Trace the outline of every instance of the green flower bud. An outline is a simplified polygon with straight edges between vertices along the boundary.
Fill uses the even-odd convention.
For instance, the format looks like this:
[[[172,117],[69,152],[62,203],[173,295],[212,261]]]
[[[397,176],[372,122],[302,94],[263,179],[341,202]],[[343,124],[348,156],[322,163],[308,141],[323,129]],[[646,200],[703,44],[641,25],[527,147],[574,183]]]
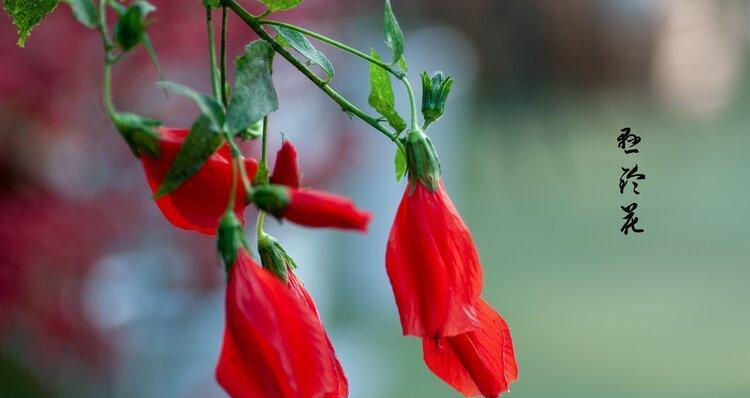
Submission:
[[[227,275],[229,276],[232,267],[237,257],[237,251],[243,249],[249,251],[249,245],[246,238],[243,225],[237,217],[232,211],[227,211],[221,218],[217,232],[217,249],[224,263]]]
[[[112,115],[113,123],[120,134],[125,140],[128,145],[135,156],[139,157],[144,154],[156,159],[160,159],[160,150],[159,135],[155,128],[161,125],[160,121],[141,116],[133,113],[122,112]]]
[[[413,183],[420,182],[429,189],[434,191],[438,185],[440,177],[440,166],[438,157],[430,139],[422,132],[418,130],[412,130],[404,141],[406,156],[407,170],[410,179]]]
[[[148,24],[146,20],[147,15],[156,9],[153,5],[144,0],[137,0],[122,12],[115,26],[114,33],[115,40],[122,50],[127,51],[138,45],[142,41],[146,28]]]
[[[287,280],[287,271],[289,268],[296,269],[296,264],[293,259],[289,256],[277,240],[273,237],[265,233],[258,238],[258,251],[260,255],[262,266],[276,275],[280,278],[285,281]]]
[[[284,213],[291,200],[289,193],[288,188],[278,185],[266,184],[255,187],[252,196],[252,200],[256,205],[259,208],[271,214],[280,219]]]
[[[451,89],[454,81],[451,77],[446,77],[440,72],[435,73],[431,79],[426,71],[421,73],[422,83],[422,111],[425,122],[425,128],[430,124],[440,118],[444,112],[446,100]]]

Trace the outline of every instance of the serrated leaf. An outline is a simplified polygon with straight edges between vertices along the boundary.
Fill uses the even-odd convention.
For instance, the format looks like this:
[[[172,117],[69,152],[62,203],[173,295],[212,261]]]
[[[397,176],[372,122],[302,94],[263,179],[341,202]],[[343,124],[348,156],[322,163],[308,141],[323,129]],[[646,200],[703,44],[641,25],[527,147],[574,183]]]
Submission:
[[[334,75],[334,70],[330,61],[323,53],[316,49],[306,37],[302,33],[280,26],[274,26],[275,29],[284,42],[296,50],[307,59],[321,67],[326,73],[330,80]]]
[[[388,122],[397,132],[401,132],[406,128],[406,124],[395,109],[395,99],[391,83],[390,75],[381,67],[371,62],[370,67],[370,79],[371,91],[367,102],[380,114],[385,118]],[[371,56],[379,62],[381,59],[377,52],[371,48]]]
[[[278,100],[271,76],[272,72],[272,62],[274,50],[268,43],[262,40],[257,40],[247,45],[243,55],[236,60],[235,82],[232,91],[232,95],[228,105],[225,130],[232,135],[236,135],[254,125],[272,111],[278,109]]]
[[[221,105],[214,98],[200,93],[183,85],[167,81],[163,81],[158,83],[160,86],[177,94],[182,95],[191,99],[198,105],[202,113],[208,117],[214,130],[221,131],[221,128],[224,124],[225,116]]]
[[[401,180],[405,174],[407,169],[407,163],[404,154],[400,148],[397,147],[394,162],[395,172],[397,181]]]
[[[304,0],[258,0],[269,8],[267,9],[272,12],[277,11],[282,11],[291,9],[299,5]]]
[[[144,154],[157,159],[160,157],[160,152],[159,135],[155,128],[161,125],[160,121],[131,113],[124,112],[113,115],[113,121],[118,131],[128,144],[135,156],[139,157]]]
[[[210,118],[205,114],[201,114],[192,125],[190,133],[185,139],[174,161],[158,189],[154,195],[154,199],[168,194],[176,189],[183,183],[189,179],[199,171],[201,167],[212,155],[219,147],[223,141],[223,136],[219,131],[213,128]]]
[[[74,17],[81,23],[91,29],[96,28],[97,24],[98,12],[92,0],[63,0],[71,7]]]
[[[18,29],[18,37],[17,45],[23,48],[34,26],[41,22],[44,18],[55,10],[61,0],[3,0],[4,8],[12,19],[14,24]]]
[[[396,63],[403,57],[404,51],[404,40],[403,35],[392,9],[390,0],[386,0],[385,2],[384,23],[386,42],[392,53],[392,63]]]

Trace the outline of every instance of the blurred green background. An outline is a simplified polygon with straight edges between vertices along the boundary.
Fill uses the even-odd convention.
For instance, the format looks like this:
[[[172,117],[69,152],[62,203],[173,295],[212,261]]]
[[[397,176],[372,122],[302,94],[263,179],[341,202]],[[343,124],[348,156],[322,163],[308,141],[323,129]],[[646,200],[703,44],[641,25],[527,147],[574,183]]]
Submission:
[[[457,80],[445,117],[430,130],[443,162],[446,185],[477,241],[485,272],[484,297],[508,320],[513,336],[521,375],[508,397],[600,398],[747,397],[750,393],[750,269],[746,232],[750,216],[750,191],[747,187],[750,111],[748,2],[711,0],[659,1],[614,0],[392,1],[404,31],[412,83],[421,69],[445,71]],[[0,25],[0,239],[0,397],[225,397],[213,379],[223,323],[223,281],[211,240],[170,228],[152,204],[141,170],[107,122],[99,104],[100,43],[93,34],[75,25],[66,8],[37,29],[24,50],[15,49],[14,30],[4,15]],[[282,130],[300,147],[305,183],[353,197],[376,215],[368,235],[309,230],[287,225],[271,227],[300,265],[300,274],[314,296],[350,380],[351,397],[459,397],[425,368],[418,339],[402,337],[383,262],[387,233],[404,185],[393,180],[391,146],[363,124],[349,119],[283,61],[278,61],[275,78],[282,106],[270,121],[276,147]],[[157,23],[150,29],[167,78],[209,92],[202,9],[197,4],[157,1]],[[381,2],[310,1],[282,18],[339,37],[361,49],[382,49]],[[120,107],[161,117],[170,125],[188,124],[196,114],[190,102],[165,97],[152,85],[157,78],[143,53],[132,57],[117,76],[116,93]],[[334,87],[366,108],[368,66],[321,46],[338,68]],[[618,193],[619,168],[636,164],[647,177],[639,186],[640,195]],[[623,236],[620,206],[636,201],[643,234]],[[625,155],[616,145],[620,128],[628,126],[643,139],[638,155]],[[253,36],[236,19],[231,19],[230,49],[235,55]],[[399,92],[399,109],[406,115],[405,97]]]

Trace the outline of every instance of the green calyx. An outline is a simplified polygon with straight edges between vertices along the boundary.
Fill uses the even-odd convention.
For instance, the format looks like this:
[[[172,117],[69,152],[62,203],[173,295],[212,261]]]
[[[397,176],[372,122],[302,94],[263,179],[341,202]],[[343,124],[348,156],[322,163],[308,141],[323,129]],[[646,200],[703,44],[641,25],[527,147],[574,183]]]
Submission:
[[[444,112],[446,101],[452,87],[454,80],[450,77],[446,77],[440,72],[435,73],[431,78],[426,72],[421,72],[422,84],[422,111],[425,123],[425,128],[430,124],[440,118]]]
[[[229,277],[232,267],[237,257],[238,250],[242,249],[249,250],[249,245],[247,241],[242,223],[232,211],[226,211],[220,220],[219,227],[217,233],[217,248],[225,266],[227,277]]]
[[[404,143],[406,155],[407,172],[412,183],[421,182],[424,186],[433,191],[437,188],[440,177],[440,166],[438,157],[430,139],[421,130],[412,130],[405,139]]]
[[[292,258],[287,253],[276,239],[265,233],[258,237],[258,250],[263,267],[276,275],[276,276],[285,281],[287,280],[287,271],[289,268],[296,269],[296,264]]]
[[[258,208],[265,211],[279,219],[283,217],[283,214],[291,200],[288,188],[279,185],[265,184],[256,187],[254,190],[251,198]]]
[[[156,7],[144,0],[138,0],[134,2],[122,12],[115,26],[114,35],[116,43],[126,52],[142,42],[148,23],[146,19],[149,13],[153,12]]]
[[[114,124],[119,133],[123,137],[135,156],[139,157],[144,154],[156,159],[160,158],[160,152],[159,135],[155,128],[161,125],[160,121],[135,114],[126,112],[119,112],[111,116]]]

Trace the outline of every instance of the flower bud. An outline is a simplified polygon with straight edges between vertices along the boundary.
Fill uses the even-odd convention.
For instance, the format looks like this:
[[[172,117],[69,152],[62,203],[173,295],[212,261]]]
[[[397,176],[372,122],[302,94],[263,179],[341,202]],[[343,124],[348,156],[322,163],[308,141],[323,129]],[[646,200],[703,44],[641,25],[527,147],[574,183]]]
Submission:
[[[438,158],[434,148],[429,138],[421,131],[415,130],[409,133],[404,142],[406,151],[407,170],[409,174],[409,178],[413,183],[419,181],[426,187],[432,191],[436,190],[440,177],[440,166]]]
[[[219,223],[219,227],[217,231],[217,249],[225,265],[228,277],[230,274],[230,270],[236,260],[238,250],[242,249],[249,250],[249,245],[246,239],[243,226],[239,219],[233,212],[229,211],[224,213]]]
[[[137,0],[130,5],[120,16],[115,26],[114,33],[115,40],[122,50],[127,51],[131,49],[142,42],[148,23],[146,20],[148,14],[155,10],[154,6],[144,0]]]
[[[287,280],[287,270],[290,268],[296,268],[296,264],[290,256],[286,252],[277,240],[273,237],[265,233],[258,238],[258,250],[262,265],[264,268],[269,270],[281,279],[285,281]]]
[[[435,73],[431,79],[427,73],[422,71],[422,111],[424,118],[426,127],[433,122],[439,119],[443,114],[447,97],[452,87],[454,80],[450,77],[446,77],[440,72]]]
[[[277,152],[276,160],[274,165],[273,172],[270,177],[270,182],[274,184],[285,185],[294,188],[298,188],[300,184],[300,175],[297,152],[292,143],[288,140],[284,140],[281,149]]]
[[[285,211],[291,200],[288,188],[277,185],[269,185],[267,184],[256,187],[252,195],[253,202],[261,209],[271,214],[277,218],[282,218]]]

